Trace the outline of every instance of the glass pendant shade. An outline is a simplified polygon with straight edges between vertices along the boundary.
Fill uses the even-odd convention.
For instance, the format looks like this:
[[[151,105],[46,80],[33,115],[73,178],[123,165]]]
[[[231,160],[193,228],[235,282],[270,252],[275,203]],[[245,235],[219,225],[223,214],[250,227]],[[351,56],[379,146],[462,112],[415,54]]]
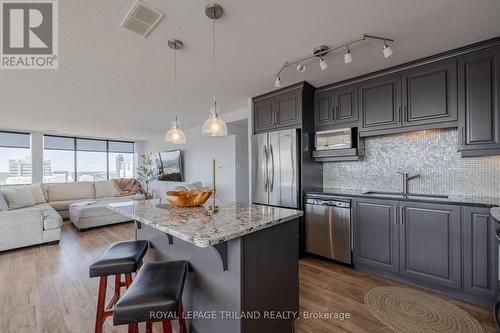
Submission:
[[[178,144],[182,144],[186,143],[186,136],[184,132],[178,127],[178,123],[177,118],[176,120],[172,122],[172,126],[170,130],[166,133],[165,137],[165,141],[169,143]]]
[[[202,128],[202,134],[206,136],[219,137],[223,136],[227,136],[227,126],[225,122],[219,117],[218,113],[215,108],[211,108],[211,114],[209,118],[205,122]]]

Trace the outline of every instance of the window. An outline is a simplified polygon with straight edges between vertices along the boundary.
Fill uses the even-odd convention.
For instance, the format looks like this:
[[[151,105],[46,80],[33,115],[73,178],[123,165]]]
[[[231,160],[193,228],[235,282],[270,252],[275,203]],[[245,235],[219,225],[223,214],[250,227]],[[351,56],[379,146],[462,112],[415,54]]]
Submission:
[[[109,141],[108,148],[109,179],[120,178],[133,178],[135,169],[134,168],[134,144],[129,142]]]
[[[99,181],[108,179],[107,170],[107,141],[84,139],[76,139],[77,151],[77,181]]]
[[[0,132],[0,185],[7,185],[28,184],[32,184],[32,173],[31,148],[31,138],[30,134],[22,133],[4,132]]]
[[[134,176],[134,142],[128,142],[53,136],[45,135],[44,138],[44,182],[98,181],[116,178],[129,178]]]
[[[46,183],[56,183],[71,182],[75,181],[75,139],[73,138],[50,136],[44,136],[44,168],[43,181]]]

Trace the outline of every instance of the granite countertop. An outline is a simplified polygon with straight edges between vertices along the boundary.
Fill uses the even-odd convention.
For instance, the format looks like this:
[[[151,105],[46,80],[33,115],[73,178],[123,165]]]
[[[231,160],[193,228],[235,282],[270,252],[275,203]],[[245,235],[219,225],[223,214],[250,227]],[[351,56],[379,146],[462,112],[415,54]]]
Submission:
[[[357,197],[392,200],[403,201],[424,202],[428,202],[469,206],[480,206],[490,208],[500,206],[500,197],[479,196],[471,195],[448,195],[448,198],[426,197],[420,197],[414,196],[404,197],[401,195],[373,194],[365,194],[370,190],[362,189],[347,189],[325,188],[310,188],[303,191],[307,194],[314,195],[330,195],[334,196]],[[498,211],[500,219],[500,208]]]
[[[199,247],[206,247],[217,244],[249,234],[299,217],[303,215],[303,211],[261,205],[216,201],[220,208],[219,212],[213,215],[208,212],[207,208],[211,202],[210,200],[204,206],[189,208],[177,208],[159,199],[135,201],[108,204],[107,208],[156,229],[193,244]]]

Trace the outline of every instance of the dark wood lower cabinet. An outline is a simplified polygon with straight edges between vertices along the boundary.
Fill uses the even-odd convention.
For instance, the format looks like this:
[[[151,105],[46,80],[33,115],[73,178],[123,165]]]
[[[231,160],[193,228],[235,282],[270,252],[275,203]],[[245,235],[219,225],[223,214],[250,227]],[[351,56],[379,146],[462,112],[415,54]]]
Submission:
[[[400,207],[401,213],[400,236],[400,273],[408,277],[454,288],[459,288],[461,281],[460,206],[417,203],[403,203]]]
[[[477,295],[494,299],[497,292],[497,273],[496,264],[498,261],[498,246],[495,237],[496,223],[491,216],[488,208],[470,207],[464,207],[462,211],[462,233],[464,276],[463,286],[466,291]]]
[[[354,257],[355,263],[359,263],[378,268],[398,272],[398,231],[397,210],[398,204],[396,201],[376,200],[364,200],[362,201],[355,201],[353,206],[354,210],[354,233],[355,237],[354,242],[355,246]]]
[[[489,208],[481,207],[438,204],[434,203],[353,198],[353,236],[354,240],[353,255],[355,268],[385,276],[442,292],[465,300],[492,306],[497,294],[498,245],[495,239],[496,223],[490,215]]]

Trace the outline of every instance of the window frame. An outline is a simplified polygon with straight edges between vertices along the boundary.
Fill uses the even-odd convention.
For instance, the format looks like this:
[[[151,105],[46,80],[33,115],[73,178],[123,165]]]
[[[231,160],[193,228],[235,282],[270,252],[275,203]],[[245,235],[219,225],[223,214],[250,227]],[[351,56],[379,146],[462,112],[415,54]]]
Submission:
[[[73,182],[78,182],[78,160],[77,156],[79,151],[84,152],[91,152],[106,153],[106,179],[110,181],[109,174],[109,142],[119,142],[132,144],[133,151],[130,153],[135,154],[136,150],[135,143],[134,141],[124,141],[112,139],[99,139],[83,137],[79,137],[59,135],[43,134],[44,140],[43,150],[47,149],[48,150],[62,150],[64,149],[59,149],[45,148],[45,137],[55,137],[73,139],[73,150],[64,150],[67,151],[72,151],[74,155],[74,178]],[[96,150],[79,150],[77,143],[78,139],[83,140],[102,141],[106,142],[106,151]],[[135,164],[134,166],[134,172],[135,170]],[[116,151],[112,151],[113,153]]]

